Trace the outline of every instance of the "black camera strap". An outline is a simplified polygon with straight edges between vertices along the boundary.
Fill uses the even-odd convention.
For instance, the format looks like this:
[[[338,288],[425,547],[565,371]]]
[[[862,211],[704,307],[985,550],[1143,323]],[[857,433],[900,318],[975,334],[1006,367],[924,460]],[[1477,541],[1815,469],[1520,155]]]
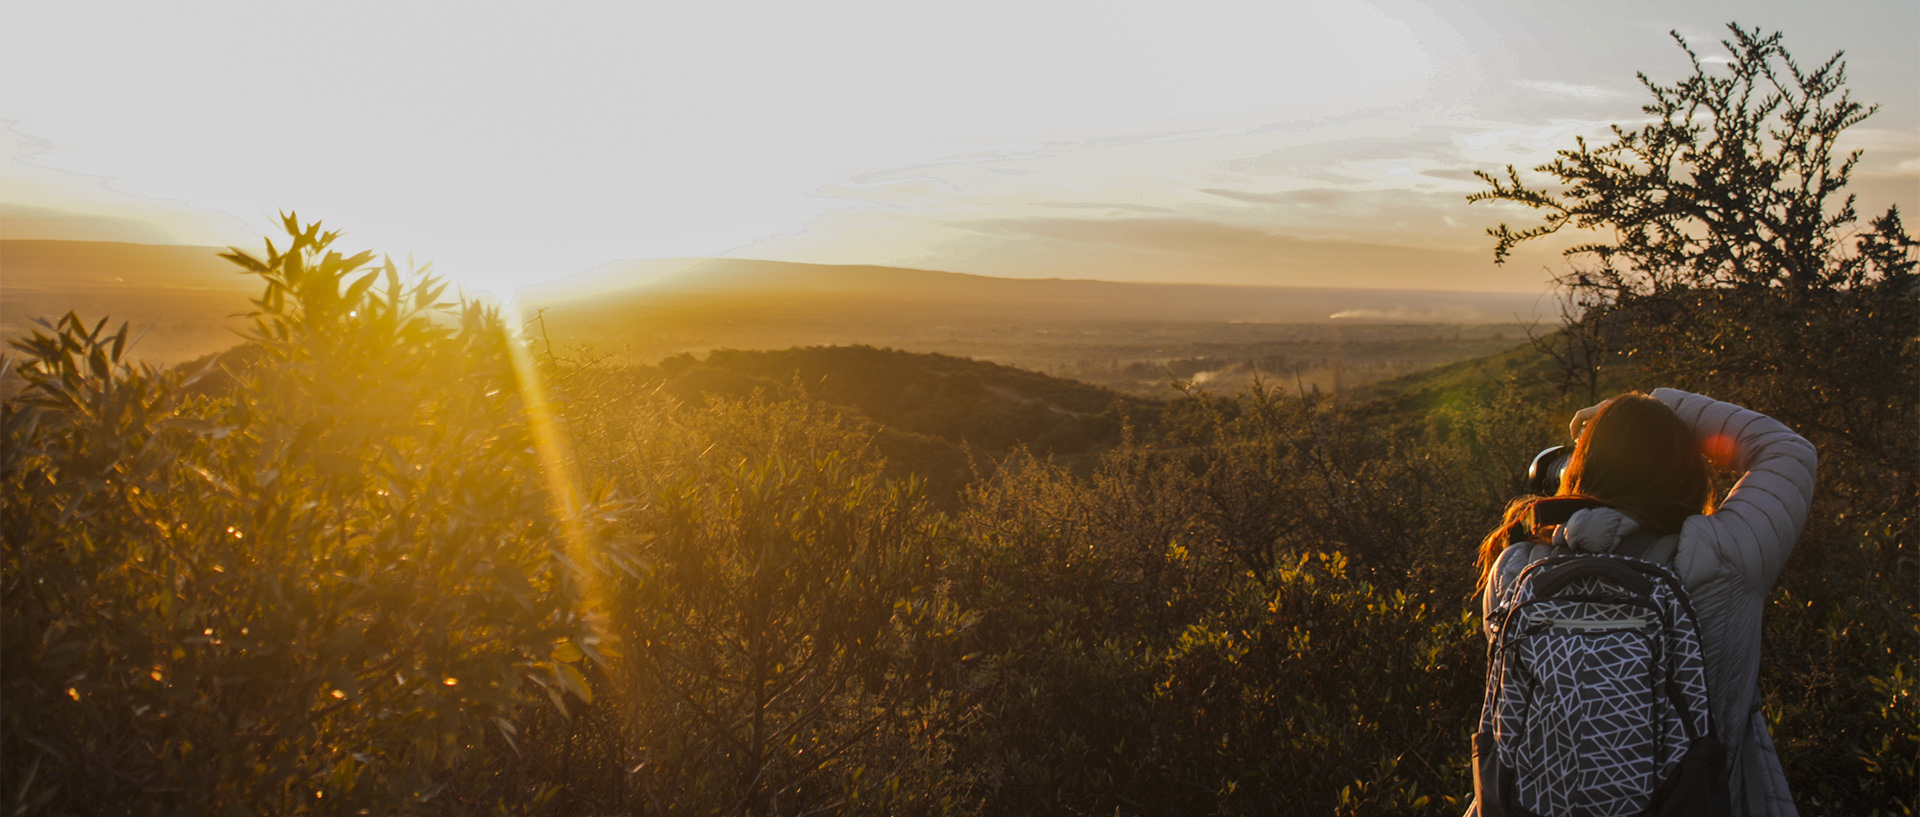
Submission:
[[[1537,529],[1565,524],[1574,514],[1582,510],[1613,507],[1597,499],[1573,496],[1548,497],[1537,500],[1531,508],[1531,528]]]

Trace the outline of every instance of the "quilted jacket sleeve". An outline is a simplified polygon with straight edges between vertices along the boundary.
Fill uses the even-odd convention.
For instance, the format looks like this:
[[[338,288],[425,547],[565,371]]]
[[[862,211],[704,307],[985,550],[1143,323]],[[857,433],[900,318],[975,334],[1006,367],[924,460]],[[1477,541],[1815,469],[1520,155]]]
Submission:
[[[1710,458],[1744,473],[1722,506],[1704,520],[1709,527],[1718,560],[1730,565],[1762,595],[1773,586],[1806,521],[1815,483],[1817,454],[1812,444],[1778,421],[1739,406],[1679,390],[1661,388],[1651,395],[1669,406],[1690,427]]]

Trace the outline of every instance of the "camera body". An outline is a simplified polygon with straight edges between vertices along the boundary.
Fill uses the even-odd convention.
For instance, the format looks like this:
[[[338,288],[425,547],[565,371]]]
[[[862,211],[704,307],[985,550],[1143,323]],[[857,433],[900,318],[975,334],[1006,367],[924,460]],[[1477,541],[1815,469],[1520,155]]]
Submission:
[[[1527,524],[1514,532],[1510,542],[1522,541],[1533,535],[1534,531],[1563,524],[1569,521],[1572,515],[1582,510],[1608,506],[1606,502],[1586,497],[1557,495],[1565,478],[1565,472],[1572,457],[1573,447],[1568,445],[1556,445],[1543,450],[1535,456],[1528,470],[1528,491],[1539,498],[1531,506]]]
[[[1573,452],[1573,445],[1555,445],[1541,451],[1533,459],[1528,470],[1528,491],[1537,496],[1552,496],[1558,493]]]

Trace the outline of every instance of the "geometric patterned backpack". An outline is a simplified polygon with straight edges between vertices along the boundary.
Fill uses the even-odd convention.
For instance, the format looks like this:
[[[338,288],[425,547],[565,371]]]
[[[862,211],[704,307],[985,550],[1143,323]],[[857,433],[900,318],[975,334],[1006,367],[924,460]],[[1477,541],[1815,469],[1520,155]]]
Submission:
[[[1486,622],[1491,632],[1485,705],[1474,743],[1475,791],[1481,817],[1622,817],[1632,815],[1726,815],[1730,810],[1724,751],[1712,728],[1702,649],[1688,597],[1676,575],[1664,565],[1640,557],[1653,545],[1652,536],[1629,537],[1617,553],[1560,552],[1529,565],[1503,590]]]

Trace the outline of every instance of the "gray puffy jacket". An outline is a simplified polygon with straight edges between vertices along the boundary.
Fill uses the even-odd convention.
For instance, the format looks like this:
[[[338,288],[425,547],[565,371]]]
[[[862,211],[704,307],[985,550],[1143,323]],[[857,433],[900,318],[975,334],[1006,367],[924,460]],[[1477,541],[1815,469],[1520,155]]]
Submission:
[[[1733,815],[1796,817],[1797,812],[1759,705],[1757,679],[1761,657],[1762,615],[1767,598],[1806,521],[1815,482],[1817,452],[1809,442],[1778,421],[1730,403],[1672,389],[1657,389],[1651,395],[1671,407],[1710,451],[1732,451],[1732,468],[1745,473],[1724,502],[1711,515],[1696,515],[1685,520],[1672,563],[1692,599],[1702,638],[1716,730],[1727,744]],[[1599,508],[1578,512],[1556,532],[1555,545],[1593,552],[1611,551],[1638,523],[1616,510]],[[1552,553],[1553,546],[1523,543],[1509,547],[1497,560],[1483,604],[1483,613],[1525,566]]]

